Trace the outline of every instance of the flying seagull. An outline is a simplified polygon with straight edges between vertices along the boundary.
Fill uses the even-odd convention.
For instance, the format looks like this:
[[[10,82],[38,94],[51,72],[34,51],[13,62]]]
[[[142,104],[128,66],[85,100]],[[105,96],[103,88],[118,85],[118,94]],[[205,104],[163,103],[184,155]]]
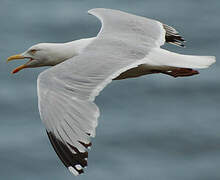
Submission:
[[[176,77],[191,76],[199,73],[196,69],[206,68],[215,62],[215,56],[197,56],[177,54],[160,48],[165,42],[180,46],[183,46],[184,39],[178,33],[175,29],[158,21],[130,14],[116,10],[98,8],[89,10],[88,13],[94,15],[101,21],[102,25],[101,29],[96,37],[88,38],[65,43],[43,43],[32,46],[22,54],[9,57],[7,61],[28,58],[29,61],[13,70],[12,73],[16,73],[22,69],[44,66],[54,66],[39,74],[37,82],[38,90],[38,100],[40,116],[46,128],[47,134],[54,149],[62,162],[74,175],[78,175],[84,172],[84,168],[87,166],[88,150],[91,145],[91,137],[95,137],[95,129],[97,125],[97,120],[99,116],[99,109],[94,102],[95,98],[104,87],[114,79],[121,79],[132,78],[148,74],[161,73]]]

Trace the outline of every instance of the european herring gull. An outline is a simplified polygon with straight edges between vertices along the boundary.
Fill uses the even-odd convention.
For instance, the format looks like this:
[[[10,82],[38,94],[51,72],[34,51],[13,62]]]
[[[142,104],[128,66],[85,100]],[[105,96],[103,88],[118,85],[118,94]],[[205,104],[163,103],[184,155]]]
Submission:
[[[184,46],[184,40],[175,29],[158,21],[130,14],[116,10],[98,8],[89,10],[88,13],[94,15],[101,21],[102,25],[101,29],[97,36],[92,38],[82,39],[66,43],[43,43],[32,46],[22,54],[9,57],[8,61],[19,59],[29,58],[28,62],[12,71],[13,74],[23,69],[44,66],[53,66],[40,74],[37,81],[38,89],[38,100],[40,116],[46,128],[47,134],[54,149],[62,162],[74,175],[78,175],[84,172],[84,169],[87,165],[88,149],[91,145],[91,141],[90,137],[95,137],[95,129],[97,126],[97,119],[99,116],[99,109],[94,102],[95,98],[104,87],[114,79],[121,79],[132,78],[148,74],[159,73],[170,75],[174,77],[191,76],[199,73],[196,69],[206,68],[215,62],[215,56],[197,56],[177,54],[160,48],[165,42],[180,46]]]

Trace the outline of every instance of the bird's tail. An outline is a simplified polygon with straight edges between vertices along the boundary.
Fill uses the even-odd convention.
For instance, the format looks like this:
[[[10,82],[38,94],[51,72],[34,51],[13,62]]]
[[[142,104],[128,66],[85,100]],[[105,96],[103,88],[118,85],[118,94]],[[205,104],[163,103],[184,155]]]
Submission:
[[[174,53],[160,48],[156,48],[152,50],[152,51],[147,57],[147,64],[148,64],[152,66],[164,66],[168,67],[187,68],[200,69],[207,68],[214,63],[215,63],[215,56],[201,56],[185,55]]]

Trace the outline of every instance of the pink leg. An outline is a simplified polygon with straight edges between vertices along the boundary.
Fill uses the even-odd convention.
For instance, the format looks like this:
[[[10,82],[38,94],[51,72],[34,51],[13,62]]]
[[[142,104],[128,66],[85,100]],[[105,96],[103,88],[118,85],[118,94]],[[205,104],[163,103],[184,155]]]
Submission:
[[[199,72],[195,70],[188,68],[176,68],[176,69],[168,71],[154,70],[153,69],[152,73],[161,73],[169,75],[175,78],[178,77],[192,76],[195,75],[199,74]]]

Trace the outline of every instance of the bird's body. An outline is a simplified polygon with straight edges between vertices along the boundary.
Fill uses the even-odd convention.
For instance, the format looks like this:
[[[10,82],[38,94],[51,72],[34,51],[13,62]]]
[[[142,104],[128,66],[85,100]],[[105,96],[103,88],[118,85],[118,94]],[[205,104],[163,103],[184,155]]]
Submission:
[[[44,43],[33,46],[22,54],[10,57],[8,60],[23,58],[31,59],[25,64],[15,69],[13,74],[24,68],[46,66],[55,66],[41,73],[38,78],[38,87],[39,109],[42,120],[46,127],[49,138],[57,154],[66,167],[75,175],[83,173],[83,168],[87,166],[87,162],[88,154],[87,150],[91,145],[90,137],[94,137],[99,115],[99,110],[94,101],[95,98],[104,87],[114,79],[122,79],[131,78],[154,73],[162,73],[170,75],[174,77],[189,76],[199,73],[194,68],[199,69],[208,67],[215,62],[215,58],[211,56],[199,56],[183,55],[171,52],[160,48],[165,42],[171,43],[179,46],[183,46],[183,39],[174,28],[154,20],[141,17],[115,10],[105,9],[94,9],[89,11],[89,13],[99,18],[102,23],[102,27],[97,37],[78,40],[66,43],[55,44],[51,43]]]

